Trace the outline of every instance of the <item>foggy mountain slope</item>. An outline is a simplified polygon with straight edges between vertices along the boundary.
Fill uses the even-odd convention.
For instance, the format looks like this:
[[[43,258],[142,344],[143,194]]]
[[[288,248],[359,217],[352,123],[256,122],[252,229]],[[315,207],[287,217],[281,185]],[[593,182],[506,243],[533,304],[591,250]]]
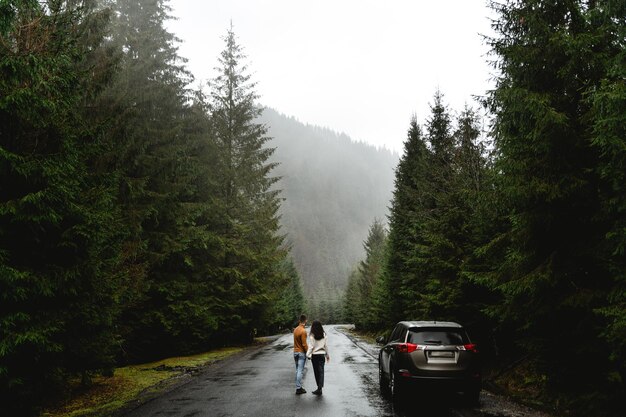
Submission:
[[[315,126],[307,125],[270,109],[265,109],[261,120],[270,128],[268,134],[273,138],[268,145],[276,148],[272,160],[280,164],[273,173],[282,177],[278,185],[284,199],[281,209],[282,232],[286,234],[297,268],[301,275],[306,294],[311,295],[322,283],[329,288],[344,287],[350,270],[363,255],[363,242],[367,236],[368,228],[375,218],[385,220],[394,185],[394,170],[399,158],[397,154],[362,143],[353,142],[348,136]]]

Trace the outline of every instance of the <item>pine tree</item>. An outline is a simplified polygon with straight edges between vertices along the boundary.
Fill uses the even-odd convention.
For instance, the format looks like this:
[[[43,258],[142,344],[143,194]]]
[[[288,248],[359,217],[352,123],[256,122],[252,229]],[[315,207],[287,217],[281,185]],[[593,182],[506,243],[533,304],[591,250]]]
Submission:
[[[124,341],[123,350],[127,360],[135,361],[194,351],[205,342],[217,325],[206,309],[207,297],[203,279],[191,272],[193,245],[202,245],[199,240],[208,239],[194,225],[205,210],[197,195],[198,178],[210,175],[198,165],[205,162],[199,155],[209,147],[207,115],[190,107],[191,95],[188,86],[192,79],[177,51],[175,36],[165,29],[169,8],[164,0],[120,0],[111,4],[114,18],[111,27],[110,44],[119,54],[119,70],[99,101],[110,126],[108,137],[110,148],[109,162],[119,181],[118,203],[122,211],[125,231],[123,275],[125,279],[125,290],[121,297],[123,310],[120,328]]]
[[[510,208],[506,250],[501,257],[497,273],[492,275],[492,286],[504,294],[505,302],[495,313],[504,320],[516,324],[524,350],[532,354],[540,373],[547,375],[547,389],[553,392],[568,393],[570,399],[576,398],[580,412],[599,413],[583,405],[607,407],[612,403],[601,398],[624,387],[614,379],[604,377],[618,369],[605,354],[607,347],[600,336],[608,323],[596,313],[606,306],[606,299],[623,264],[613,271],[608,267],[607,238],[615,212],[606,216],[600,213],[606,197],[598,194],[607,185],[619,195],[619,189],[609,185],[614,178],[602,177],[601,172],[610,165],[611,156],[603,162],[602,155],[605,136],[596,136],[598,127],[605,124],[594,113],[589,97],[603,97],[596,94],[611,77],[610,71],[617,56],[623,54],[624,42],[619,37],[619,24],[624,22],[624,7],[609,1],[534,1],[510,1],[492,6],[500,15],[494,26],[498,36],[490,41],[500,73],[495,90],[490,93],[488,103],[496,118],[493,133],[498,152],[496,164],[500,189]],[[586,340],[573,349],[561,349],[562,340]],[[571,362],[579,365],[573,370]]]
[[[381,276],[386,244],[387,233],[381,221],[376,218],[370,227],[367,238],[364,243],[365,255],[365,259],[359,263],[358,274],[359,297],[358,299],[360,315],[355,322],[356,326],[366,329],[373,329],[378,322],[377,312],[373,307],[372,301],[375,289]]]
[[[390,210],[389,223],[388,250],[386,255],[380,288],[377,292],[379,296],[377,306],[387,306],[385,318],[386,322],[395,322],[408,318],[404,315],[410,310],[409,305],[420,300],[414,289],[422,287],[418,282],[420,278],[412,263],[417,251],[421,250],[421,225],[417,217],[420,207],[428,207],[433,203],[424,191],[428,166],[429,151],[426,145],[419,125],[415,116],[411,121],[403,154],[396,171],[395,187]]]
[[[474,340],[483,345],[483,354],[488,353],[489,346],[482,342],[489,339],[493,324],[485,315],[484,310],[497,301],[497,297],[472,274],[480,268],[481,262],[475,251],[493,236],[492,231],[498,226],[498,222],[492,219],[496,216],[494,208],[496,201],[493,197],[493,188],[489,188],[488,163],[486,151],[482,139],[479,114],[473,109],[466,105],[457,119],[454,133],[455,147],[452,162],[452,178],[449,186],[451,191],[449,205],[451,214],[445,232],[451,242],[454,242],[456,259],[452,260],[455,275],[454,284],[458,289],[457,296],[446,313],[456,320],[463,323],[470,331]]]
[[[262,110],[256,103],[257,97],[246,66],[242,62],[246,57],[231,27],[225,38],[225,47],[219,58],[219,75],[211,82],[210,103],[212,131],[217,145],[216,186],[214,191],[217,203],[214,219],[214,229],[221,239],[214,279],[218,281],[218,297],[221,301],[217,312],[227,340],[240,340],[252,328],[259,326],[258,319],[266,308],[269,292],[278,276],[276,271],[285,254],[281,247],[283,238],[278,234],[279,225],[277,212],[280,204],[279,193],[274,186],[279,179],[270,175],[276,164],[267,162],[274,150],[266,146],[269,139],[266,135],[267,127],[255,122]]]
[[[420,185],[419,192],[428,202],[427,206],[415,203],[416,218],[420,226],[421,248],[416,250],[412,260],[414,273],[421,278],[417,281],[407,282],[406,286],[419,295],[408,309],[415,314],[434,319],[453,319],[451,312],[459,295],[457,276],[458,262],[460,254],[453,235],[458,228],[464,214],[455,197],[453,161],[455,152],[455,145],[452,121],[449,111],[443,100],[443,94],[437,90],[431,108],[431,114],[426,123],[425,138],[430,147],[431,152],[428,156],[428,166]]]
[[[426,126],[426,134],[422,135],[416,120],[412,120],[404,155],[396,173],[396,187],[391,209],[389,241],[381,280],[368,291],[371,318],[380,318],[387,311],[389,322],[404,319],[455,320],[484,331],[485,319],[481,311],[492,299],[490,292],[472,278],[470,266],[476,262],[474,252],[476,246],[486,238],[477,229],[483,224],[475,219],[484,206],[481,201],[486,169],[486,162],[478,141],[480,133],[477,114],[468,107],[462,112],[454,129],[449,112],[444,104],[442,93],[437,91]]]
[[[604,48],[608,48],[603,65],[605,70],[599,88],[590,92],[588,96],[593,119],[592,132],[592,146],[601,156],[596,171],[601,179],[601,216],[606,219],[608,226],[604,251],[604,260],[613,278],[614,283],[608,297],[608,304],[599,310],[608,318],[606,331],[602,333],[612,349],[611,358],[622,381],[626,381],[626,264],[625,260],[626,246],[626,158],[626,89],[626,29],[626,2],[598,2],[596,8],[591,10],[589,18],[595,27]]]
[[[90,65],[99,49],[103,21],[107,19],[88,2],[43,2],[23,1],[2,3],[0,25],[0,131],[0,339],[0,396],[5,414],[18,415],[29,413],[46,401],[58,398],[70,376],[80,374],[87,383],[89,374],[112,366],[117,342],[115,331],[117,278],[115,274],[118,253],[117,212],[110,183],[91,167],[102,146],[98,129],[89,124],[87,99],[103,87]]]
[[[361,277],[359,270],[354,268],[349,277],[346,289],[344,293],[343,309],[346,320],[350,323],[354,323],[358,327],[362,323],[363,319],[362,307],[364,298],[361,293],[361,287],[360,283]]]
[[[461,114],[454,129],[450,114],[443,101],[443,94],[437,91],[431,109],[431,115],[426,124],[425,140],[428,146],[424,152],[420,171],[414,173],[414,189],[409,193],[404,192],[408,209],[404,215],[412,225],[411,233],[415,242],[408,252],[404,265],[408,272],[400,281],[401,292],[407,299],[403,316],[421,319],[454,320],[468,324],[482,320],[478,305],[471,310],[467,305],[474,303],[477,293],[476,284],[468,280],[462,272],[463,265],[471,257],[475,243],[472,220],[481,190],[485,163],[477,141],[480,133],[477,115],[468,107]]]

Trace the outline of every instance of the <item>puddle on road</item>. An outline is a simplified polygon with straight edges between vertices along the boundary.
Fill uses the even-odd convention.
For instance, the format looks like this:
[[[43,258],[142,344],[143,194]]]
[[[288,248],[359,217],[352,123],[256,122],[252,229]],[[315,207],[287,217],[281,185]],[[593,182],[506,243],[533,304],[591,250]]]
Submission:
[[[373,408],[379,410],[381,416],[390,417],[395,416],[393,409],[393,405],[383,398],[380,392],[378,380],[374,381],[370,372],[366,374],[362,374],[360,375],[363,387],[367,397],[369,401]]]
[[[354,358],[350,356],[346,356],[342,361],[344,363],[354,363]]]
[[[348,354],[342,361],[342,363],[346,363],[354,366],[377,367],[377,361],[366,355],[359,355],[353,356]]]

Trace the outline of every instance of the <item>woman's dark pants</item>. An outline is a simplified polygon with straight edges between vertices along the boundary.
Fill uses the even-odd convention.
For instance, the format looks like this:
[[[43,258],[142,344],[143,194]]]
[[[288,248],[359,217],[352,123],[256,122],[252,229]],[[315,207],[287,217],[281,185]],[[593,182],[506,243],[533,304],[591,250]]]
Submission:
[[[325,354],[314,354],[311,359],[315,377],[316,382],[318,388],[323,388],[324,384],[324,378]]]

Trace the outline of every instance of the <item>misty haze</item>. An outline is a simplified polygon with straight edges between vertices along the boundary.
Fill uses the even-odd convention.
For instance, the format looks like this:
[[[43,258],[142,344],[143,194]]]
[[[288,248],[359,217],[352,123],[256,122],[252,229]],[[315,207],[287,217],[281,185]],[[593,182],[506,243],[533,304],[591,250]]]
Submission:
[[[626,357],[626,2],[622,0],[443,0],[436,2],[353,0],[305,2],[236,0],[0,0],[0,414],[12,417],[287,416],[624,417]]]

